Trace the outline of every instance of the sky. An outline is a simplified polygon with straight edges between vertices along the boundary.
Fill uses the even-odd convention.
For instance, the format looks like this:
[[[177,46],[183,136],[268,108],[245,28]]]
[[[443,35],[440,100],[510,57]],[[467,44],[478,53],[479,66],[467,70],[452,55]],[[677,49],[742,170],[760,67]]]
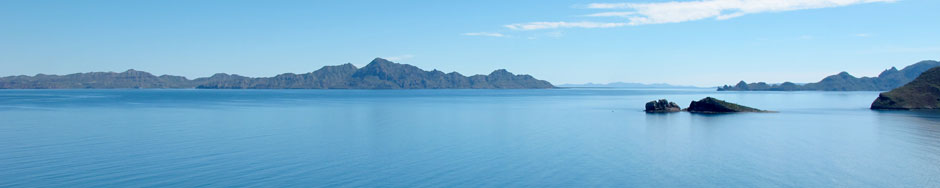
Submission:
[[[800,83],[815,82],[826,76],[845,71],[857,76],[873,76],[893,66],[900,68],[919,61],[940,59],[940,1],[930,0],[706,0],[558,1],[536,0],[505,1],[489,0],[461,1],[366,1],[362,0],[282,1],[197,0],[133,1],[72,0],[66,1],[0,0],[0,76],[135,70],[197,78],[221,72],[256,77],[267,77],[282,73],[307,73],[328,65],[351,63],[360,67],[377,57],[417,66],[426,70],[456,71],[466,75],[487,74],[496,69],[505,69],[518,74],[528,74],[555,84],[627,82],[706,86],[733,84],[739,81],[777,83],[787,81]]]

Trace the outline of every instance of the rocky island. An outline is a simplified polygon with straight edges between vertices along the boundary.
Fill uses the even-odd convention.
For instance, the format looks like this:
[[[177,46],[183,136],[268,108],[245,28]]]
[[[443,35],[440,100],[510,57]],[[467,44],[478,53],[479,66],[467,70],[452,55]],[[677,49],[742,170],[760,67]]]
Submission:
[[[645,108],[645,112],[650,113],[664,113],[686,111],[692,113],[725,113],[748,112],[774,112],[770,111],[762,110],[725,101],[710,97],[706,97],[698,101],[692,101],[688,108],[682,110],[676,103],[670,102],[665,99],[656,100],[646,103]]]
[[[681,111],[681,109],[676,103],[667,101],[666,99],[659,99],[661,100],[651,101],[645,104],[645,112],[650,113],[660,113],[677,112]]]
[[[903,86],[893,90],[879,94],[879,96],[871,105],[870,109],[897,109],[901,110],[920,109],[940,109],[940,67],[930,69],[919,76],[911,82]]]
[[[749,107],[728,102],[710,97],[707,97],[698,101],[692,101],[690,106],[685,110],[692,113],[724,113],[747,112],[772,112]]]
[[[829,91],[887,91],[901,86],[914,80],[917,76],[931,68],[940,66],[940,61],[925,60],[908,66],[900,70],[893,67],[882,72],[876,77],[864,77],[858,78],[846,72],[841,72],[835,75],[829,76],[816,83],[810,83],[801,85],[790,82],[785,82],[781,84],[768,84],[764,82],[752,83],[747,83],[742,81],[732,86],[726,85],[718,88],[718,91],[801,91],[806,90]]]
[[[108,89],[131,88],[188,88],[211,89],[532,89],[555,88],[552,84],[546,81],[537,79],[528,75],[515,75],[503,69],[496,70],[487,75],[481,75],[465,76],[457,72],[445,73],[437,70],[426,71],[412,65],[395,63],[381,58],[376,58],[360,69],[350,63],[333,66],[326,66],[316,71],[303,74],[286,73],[271,77],[254,78],[231,74],[219,73],[209,77],[190,80],[184,77],[167,75],[155,76],[149,73],[132,69],[121,73],[109,72],[96,72],[61,75],[10,76],[0,78],[0,89]]]

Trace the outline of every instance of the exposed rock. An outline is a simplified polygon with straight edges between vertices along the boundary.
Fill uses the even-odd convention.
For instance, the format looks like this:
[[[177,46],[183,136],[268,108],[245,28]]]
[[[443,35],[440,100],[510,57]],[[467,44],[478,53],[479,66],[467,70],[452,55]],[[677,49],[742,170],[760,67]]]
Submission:
[[[746,112],[769,112],[767,111],[761,110],[728,102],[710,97],[707,97],[698,101],[692,101],[690,105],[686,110],[692,113],[723,113]]]
[[[881,93],[877,99],[871,104],[871,109],[940,109],[940,67],[929,69],[929,70],[920,75],[913,81],[903,86],[888,92]]]
[[[645,111],[648,113],[660,113],[673,112],[677,112],[681,111],[681,109],[676,103],[667,101],[666,99],[659,99],[661,100],[651,101],[645,104]]]
[[[914,80],[917,76],[931,68],[940,66],[940,62],[936,61],[927,60],[910,65],[900,70],[894,67],[884,71],[877,77],[864,77],[858,78],[846,72],[841,72],[838,74],[829,76],[816,83],[810,83],[803,85],[799,85],[788,82],[781,84],[769,84],[762,82],[748,84],[744,80],[733,86],[726,85],[718,88],[718,91],[792,91],[809,90],[832,91],[884,91],[893,89],[901,86]]]
[[[488,75],[476,75],[467,77],[455,72],[445,73],[436,70],[426,71],[411,65],[395,63],[381,58],[376,58],[365,67],[357,68],[351,64],[346,64],[334,66],[326,66],[316,71],[303,74],[286,73],[271,77],[254,78],[242,76],[219,73],[207,78],[201,78],[190,80],[184,77],[164,75],[158,77],[146,72],[131,70],[122,73],[104,72],[79,73],[62,76],[55,75],[15,76],[4,77],[0,78],[0,89],[86,89],[137,88],[190,88],[213,89],[471,89],[522,89],[555,88],[552,84],[546,81],[537,79],[528,75],[515,75],[503,69],[497,70]]]

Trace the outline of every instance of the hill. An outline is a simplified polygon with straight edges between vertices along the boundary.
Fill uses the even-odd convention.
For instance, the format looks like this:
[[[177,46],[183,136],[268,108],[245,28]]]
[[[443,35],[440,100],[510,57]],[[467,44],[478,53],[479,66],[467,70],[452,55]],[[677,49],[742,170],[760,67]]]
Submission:
[[[936,67],[928,70],[909,83],[903,86],[885,93],[881,93],[877,99],[871,104],[871,109],[940,109],[940,67]]]

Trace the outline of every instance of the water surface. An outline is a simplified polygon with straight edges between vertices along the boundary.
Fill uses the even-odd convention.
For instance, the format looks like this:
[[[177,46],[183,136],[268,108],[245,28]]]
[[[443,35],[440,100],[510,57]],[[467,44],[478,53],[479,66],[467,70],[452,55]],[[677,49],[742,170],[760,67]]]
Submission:
[[[0,187],[224,187],[241,186],[294,187],[606,187],[940,187],[940,113],[931,111],[874,111],[866,109],[878,92],[718,92],[702,89],[555,89],[547,90],[0,90]],[[700,115],[686,113],[648,114],[641,112],[645,102],[665,97],[687,108],[688,102],[709,96],[780,113],[759,113]]]

